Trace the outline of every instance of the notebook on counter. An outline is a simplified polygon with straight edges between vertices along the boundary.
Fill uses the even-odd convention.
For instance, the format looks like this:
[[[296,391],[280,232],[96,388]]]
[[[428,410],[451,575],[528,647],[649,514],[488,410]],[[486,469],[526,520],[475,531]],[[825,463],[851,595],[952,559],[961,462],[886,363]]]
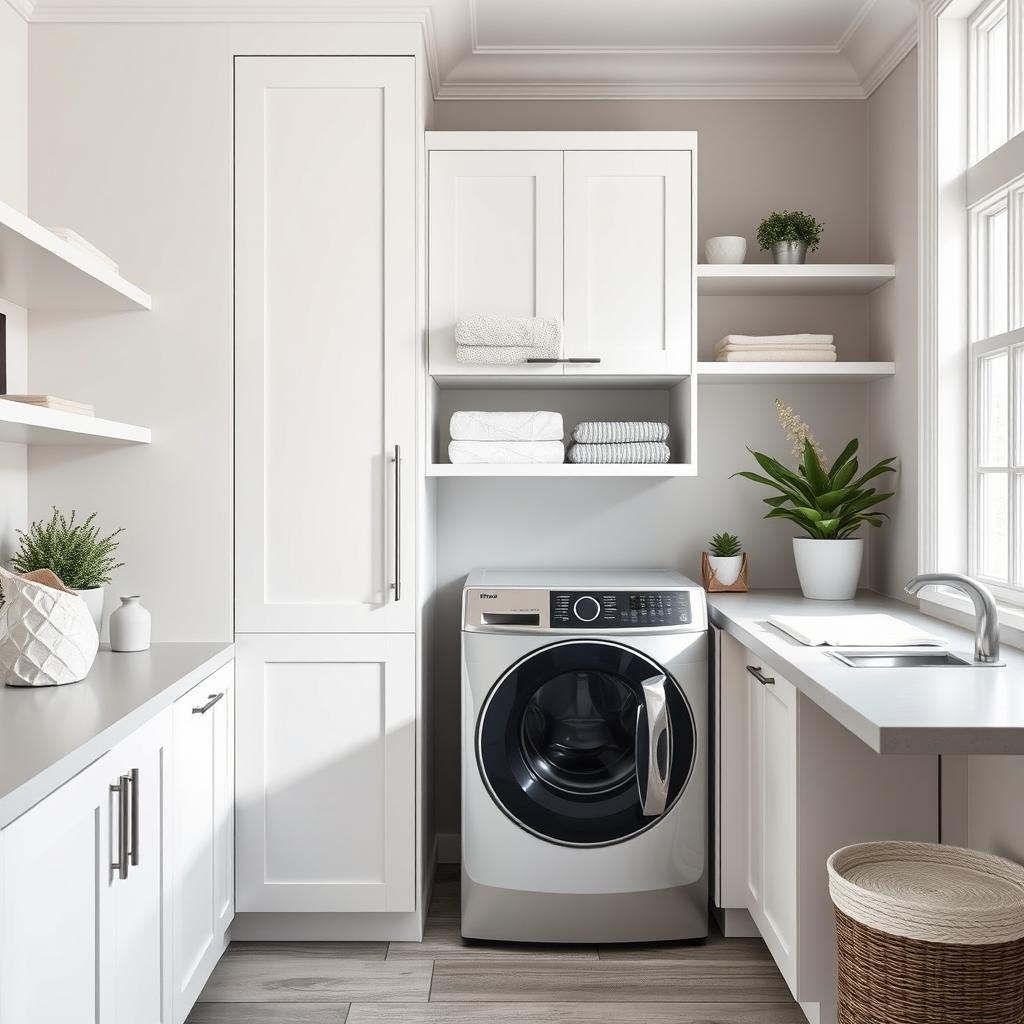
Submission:
[[[804,645],[842,647],[879,647],[948,646],[944,640],[915,626],[883,613],[864,613],[831,616],[773,615],[766,620]]]

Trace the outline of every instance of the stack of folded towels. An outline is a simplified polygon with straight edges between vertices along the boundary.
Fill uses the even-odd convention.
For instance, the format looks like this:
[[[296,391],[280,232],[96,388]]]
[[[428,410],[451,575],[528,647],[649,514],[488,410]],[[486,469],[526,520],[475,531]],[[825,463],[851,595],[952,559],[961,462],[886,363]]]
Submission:
[[[453,414],[450,421],[449,461],[453,464],[560,464],[564,462],[563,423],[561,414],[548,411],[512,411],[502,412],[458,411]]]
[[[643,421],[624,422],[593,421],[578,424],[572,434],[573,444],[568,451],[568,462],[579,464],[662,464],[670,462],[670,450],[667,444],[669,429],[666,423]]]
[[[826,334],[795,334],[791,335],[758,336],[726,335],[715,345],[715,360],[725,362],[833,362],[837,359],[833,336]]]
[[[481,315],[476,315],[457,320],[455,327],[456,356],[459,363],[499,365],[525,363],[531,359],[557,360],[561,357],[563,328],[561,321],[536,318],[511,318]]]

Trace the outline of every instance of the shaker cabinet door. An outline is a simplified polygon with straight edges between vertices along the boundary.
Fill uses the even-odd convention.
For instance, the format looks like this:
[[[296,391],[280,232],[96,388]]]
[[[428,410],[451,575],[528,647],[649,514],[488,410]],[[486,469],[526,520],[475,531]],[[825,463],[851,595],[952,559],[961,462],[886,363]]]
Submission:
[[[413,570],[416,388],[415,82],[413,57],[238,57],[235,62],[235,288],[236,632],[410,631],[415,627]]]

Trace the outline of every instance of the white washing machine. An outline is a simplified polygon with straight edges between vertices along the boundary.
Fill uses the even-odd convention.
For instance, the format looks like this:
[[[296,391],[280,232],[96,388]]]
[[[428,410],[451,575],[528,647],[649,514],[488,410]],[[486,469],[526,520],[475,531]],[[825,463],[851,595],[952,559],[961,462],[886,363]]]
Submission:
[[[462,935],[468,938],[539,942],[624,942],[697,938],[707,936],[707,617],[703,590],[685,577],[666,571],[627,573],[533,573],[474,571],[463,590],[462,675]]]

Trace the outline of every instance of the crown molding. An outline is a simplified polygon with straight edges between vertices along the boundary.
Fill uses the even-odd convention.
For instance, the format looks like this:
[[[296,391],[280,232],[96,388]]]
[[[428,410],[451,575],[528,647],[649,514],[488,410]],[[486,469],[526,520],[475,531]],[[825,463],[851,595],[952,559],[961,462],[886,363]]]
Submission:
[[[805,100],[809,99],[864,100],[865,94],[860,84],[802,83],[710,82],[705,84],[695,83],[608,83],[556,82],[502,83],[473,82],[467,83],[443,83],[435,99],[442,101],[501,100]]]
[[[919,30],[916,21],[879,61],[863,81],[865,97],[870,97],[918,43]]]
[[[26,21],[31,21],[33,17],[34,4],[33,0],[7,0],[10,7]]]

